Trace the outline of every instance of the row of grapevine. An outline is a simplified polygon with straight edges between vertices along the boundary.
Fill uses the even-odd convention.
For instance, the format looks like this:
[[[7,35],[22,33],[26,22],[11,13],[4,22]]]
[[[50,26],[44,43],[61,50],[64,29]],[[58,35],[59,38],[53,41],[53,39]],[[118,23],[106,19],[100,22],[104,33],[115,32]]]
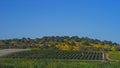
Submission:
[[[74,51],[68,51],[54,50],[33,50],[29,51],[26,51],[12,54],[7,56],[2,57],[0,58],[5,58],[20,59],[71,59],[86,60],[102,60],[102,52],[90,52],[84,51],[86,52]]]

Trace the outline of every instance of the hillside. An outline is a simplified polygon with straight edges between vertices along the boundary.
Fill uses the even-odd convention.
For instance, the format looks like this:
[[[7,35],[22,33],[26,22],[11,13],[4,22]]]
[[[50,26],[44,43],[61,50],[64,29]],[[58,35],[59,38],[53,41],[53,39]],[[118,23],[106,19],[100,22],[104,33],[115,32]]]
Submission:
[[[103,50],[108,51],[118,51],[120,50],[120,46],[119,46],[120,44],[116,43],[114,43],[111,41],[105,41],[107,40],[102,41],[97,39],[93,39],[86,37],[81,37],[81,38],[77,36],[71,36],[73,37],[65,36],[45,36],[45,37],[33,39],[30,38],[14,39],[0,40],[0,47],[1,49],[5,48],[3,49],[8,48],[33,48],[48,49],[52,49],[67,50],[80,50],[84,51],[82,50],[97,51]]]

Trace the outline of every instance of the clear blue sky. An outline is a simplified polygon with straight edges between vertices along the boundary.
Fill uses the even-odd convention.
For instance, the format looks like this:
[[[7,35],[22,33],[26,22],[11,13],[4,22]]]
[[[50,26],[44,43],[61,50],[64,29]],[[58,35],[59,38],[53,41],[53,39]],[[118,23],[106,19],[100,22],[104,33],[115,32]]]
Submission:
[[[68,36],[72,36],[76,35],[81,37],[85,37],[96,38],[102,40],[111,40],[111,41],[120,43],[120,0],[0,0],[0,39],[18,38],[27,37],[33,38],[45,36],[57,36],[55,35],[62,36],[66,35]]]

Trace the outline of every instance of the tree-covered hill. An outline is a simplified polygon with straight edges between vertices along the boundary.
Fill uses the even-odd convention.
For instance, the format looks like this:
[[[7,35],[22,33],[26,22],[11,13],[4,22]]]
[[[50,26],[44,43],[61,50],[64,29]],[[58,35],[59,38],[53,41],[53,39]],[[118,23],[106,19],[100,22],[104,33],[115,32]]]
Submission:
[[[116,50],[119,51],[120,49],[120,44],[116,43],[114,43],[111,41],[105,41],[107,40],[102,41],[97,39],[93,39],[86,37],[81,37],[81,38],[77,36],[71,36],[73,37],[65,36],[45,36],[45,37],[33,39],[30,38],[14,39],[0,40],[0,48],[34,48],[47,49],[52,48],[62,50],[88,50],[93,51],[93,50],[97,51],[100,50],[111,51],[109,50],[116,51]]]

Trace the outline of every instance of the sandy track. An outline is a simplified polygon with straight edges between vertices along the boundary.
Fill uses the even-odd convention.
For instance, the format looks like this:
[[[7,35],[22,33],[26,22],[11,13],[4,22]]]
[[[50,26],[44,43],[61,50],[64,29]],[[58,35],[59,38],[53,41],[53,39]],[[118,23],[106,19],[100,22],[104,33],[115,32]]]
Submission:
[[[103,61],[113,61],[113,60],[109,58],[109,54],[105,52],[103,52]]]
[[[30,49],[2,49],[4,50],[0,50],[0,56],[4,56],[15,52],[26,51]]]

